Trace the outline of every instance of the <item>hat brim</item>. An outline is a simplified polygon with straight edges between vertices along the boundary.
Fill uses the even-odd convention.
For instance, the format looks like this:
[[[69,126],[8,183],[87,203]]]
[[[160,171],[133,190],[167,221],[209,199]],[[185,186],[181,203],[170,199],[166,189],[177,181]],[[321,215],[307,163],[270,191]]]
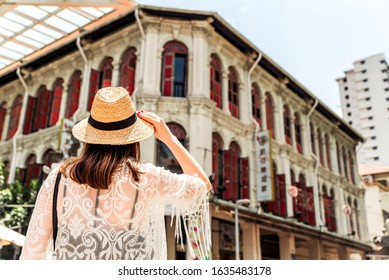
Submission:
[[[142,141],[148,138],[153,135],[154,131],[154,127],[149,123],[139,118],[137,120],[133,125],[127,128],[123,129],[110,131],[100,130],[93,127],[88,123],[88,117],[78,123],[73,127],[72,132],[75,138],[82,142],[92,144],[119,145],[124,145]]]

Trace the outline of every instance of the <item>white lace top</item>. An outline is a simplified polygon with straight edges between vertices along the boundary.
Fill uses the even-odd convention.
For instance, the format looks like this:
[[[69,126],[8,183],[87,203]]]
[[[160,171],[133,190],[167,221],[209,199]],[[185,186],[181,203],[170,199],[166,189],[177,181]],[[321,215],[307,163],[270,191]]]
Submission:
[[[52,171],[42,186],[37,199],[20,259],[45,259],[49,257],[56,259],[79,259],[86,260],[103,259],[112,260],[116,259],[135,260],[166,259],[167,255],[164,214],[166,205],[172,204],[172,218],[176,217],[176,236],[182,238],[181,221],[184,221],[184,230],[195,239],[194,251],[192,246],[187,246],[192,257],[206,258],[210,249],[210,221],[207,197],[207,191],[205,183],[196,176],[178,175],[162,168],[149,164],[140,165],[145,174],[141,175],[139,184],[134,182],[127,164],[122,164],[114,174],[112,183],[108,189],[97,190],[86,185],[81,185],[71,180],[69,176],[62,176],[59,186],[57,207],[58,229],[55,249],[52,253],[52,208],[53,192],[58,168]]]

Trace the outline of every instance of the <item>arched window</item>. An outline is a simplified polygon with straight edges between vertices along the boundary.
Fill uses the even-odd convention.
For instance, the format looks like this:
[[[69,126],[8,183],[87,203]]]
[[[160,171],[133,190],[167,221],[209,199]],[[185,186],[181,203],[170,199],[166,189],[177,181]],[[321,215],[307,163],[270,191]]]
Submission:
[[[18,128],[21,111],[22,107],[23,99],[22,95],[18,95],[14,100],[12,105],[10,118],[9,119],[9,125],[8,129],[7,140],[11,139],[15,134]]]
[[[342,167],[341,163],[342,163],[341,157],[342,155],[341,150],[339,146],[339,144],[337,141],[336,146],[336,154],[338,167],[338,171],[339,175],[342,175]]]
[[[56,124],[58,122],[59,118],[61,103],[63,91],[63,84],[64,80],[61,78],[57,78],[53,85],[53,91],[51,95],[51,102],[50,107],[51,109],[49,113],[50,116],[48,126],[52,126]]]
[[[214,190],[217,195],[219,198],[223,198],[223,193],[225,189],[225,184],[223,174],[223,141],[220,135],[216,133],[212,133],[212,164],[213,180],[212,185],[213,183]]]
[[[108,87],[109,87],[112,85],[112,81],[113,63],[113,58],[111,57],[106,57],[102,62],[99,68],[99,88]]]
[[[272,213],[278,216],[285,217],[287,216],[286,200],[285,181],[285,175],[283,174],[278,174],[277,169],[275,162],[273,162],[273,168],[274,192],[274,200],[263,204],[266,212]]]
[[[354,162],[351,151],[350,151],[348,156],[349,168],[349,180],[353,183],[355,184],[355,179],[354,166]]]
[[[353,211],[353,206],[352,201],[350,197],[348,197],[347,201],[348,205],[351,209],[350,213],[346,214],[348,215],[349,229],[349,235],[354,236],[356,235],[356,231],[353,219],[354,214]]]
[[[343,174],[346,179],[350,179],[348,178],[350,177],[348,172],[349,171],[348,164],[349,163],[346,151],[344,147],[343,146],[343,151],[342,155],[343,163],[344,174]]]
[[[136,59],[137,61],[136,52],[136,48],[132,47],[129,47],[123,54],[121,58],[120,71],[120,86],[127,89],[130,95],[132,95],[134,91],[135,85]]]
[[[274,105],[273,100],[269,93],[266,93],[265,99],[266,111],[266,120],[267,130],[269,130],[270,134],[273,139],[275,139],[275,135],[274,114]]]
[[[157,160],[157,164],[175,173],[181,174],[183,172],[177,160],[173,154],[167,146],[162,142],[158,140]],[[168,123],[167,125],[171,131],[174,136],[186,147],[186,133],[183,127],[180,125],[176,123]]]
[[[312,123],[310,123],[310,135],[311,145],[311,149],[313,154],[316,155],[316,148],[315,133],[315,129]]]
[[[162,64],[163,62],[162,71],[162,77],[161,81],[162,89],[161,87],[162,96],[186,97],[187,79],[187,55],[188,51],[186,46],[182,42],[173,41],[165,44],[163,49]]]
[[[236,71],[233,67],[229,67],[228,82],[228,91],[229,109],[233,117],[239,118],[239,80],[238,75]]]
[[[224,169],[225,183],[226,189],[224,193],[224,200],[232,200],[234,201],[238,199],[239,189],[239,159],[241,151],[239,145],[235,142],[231,142],[228,150],[224,152],[223,158],[224,164]]]
[[[332,188],[330,191],[329,201],[330,199],[330,206],[329,213],[330,217],[328,226],[328,230],[335,232],[337,231],[336,220],[336,203],[334,191]]]
[[[4,127],[7,110],[6,107],[7,106],[6,102],[2,102],[0,106],[0,142],[2,138],[2,135]]]
[[[22,181],[23,182],[28,186],[29,186],[32,180],[35,179],[39,179],[42,175],[42,166],[41,164],[37,164],[36,161],[37,159],[35,154],[31,154],[26,160],[25,163],[26,170],[25,168],[25,175],[22,177],[24,177]]]
[[[91,107],[92,107],[92,103],[96,93],[100,88],[107,87],[111,86],[112,82],[113,62],[113,58],[111,57],[105,57],[102,62],[101,62],[98,70],[92,69],[91,72],[90,83],[89,94],[87,110],[90,111]]]
[[[215,101],[218,108],[222,108],[222,67],[221,62],[218,56],[214,54],[211,55],[210,74],[210,98],[214,101]]]
[[[254,118],[258,123],[261,127],[261,97],[259,88],[257,84],[253,82],[251,91],[252,101],[252,115]]]
[[[36,95],[37,99],[36,101],[37,103],[35,113],[35,121],[33,124],[33,130],[28,132],[34,132],[40,129],[44,129],[44,128],[48,127],[49,122],[50,118],[50,105],[52,97],[52,92],[48,91],[45,85],[41,85],[38,89]]]
[[[68,86],[67,98],[66,109],[65,118],[70,119],[71,119],[73,115],[76,111],[78,108],[79,101],[82,81],[81,78],[82,72],[79,70],[75,70],[77,71],[74,71],[69,81]]]
[[[329,193],[329,195],[326,186],[323,186],[323,196],[322,194],[325,216],[325,222],[326,226],[329,231],[336,232],[336,223],[335,210],[335,206],[334,193],[332,188]]]
[[[296,182],[296,186],[298,189],[298,194],[296,198],[294,198],[294,203],[293,207],[296,218],[300,221],[307,224],[311,225],[315,225],[315,213],[314,204],[313,187],[306,187],[306,181],[304,175],[300,174],[299,178],[299,182]]]
[[[359,218],[359,212],[357,200],[355,198],[353,208],[354,208],[353,211],[355,219],[356,227],[356,232],[355,236],[359,241],[361,237],[360,227]]]
[[[330,141],[329,136],[330,135],[326,134],[325,139],[326,158],[327,162],[327,168],[330,170],[332,170],[331,160],[330,149]]]
[[[291,185],[294,186],[295,186],[296,180],[295,174],[293,170],[291,168],[290,171],[290,175]]]
[[[321,165],[324,166],[324,160],[323,143],[323,138],[322,133],[320,129],[318,129],[317,132],[318,141],[319,151],[319,157]]]
[[[300,115],[297,113],[295,113],[294,116],[295,138],[296,140],[296,146],[299,153],[301,154],[303,153],[302,142],[302,135],[301,120]]]
[[[289,107],[286,104],[283,109],[284,125],[284,129],[285,139],[286,143],[290,145],[292,144],[291,131],[291,119]]]

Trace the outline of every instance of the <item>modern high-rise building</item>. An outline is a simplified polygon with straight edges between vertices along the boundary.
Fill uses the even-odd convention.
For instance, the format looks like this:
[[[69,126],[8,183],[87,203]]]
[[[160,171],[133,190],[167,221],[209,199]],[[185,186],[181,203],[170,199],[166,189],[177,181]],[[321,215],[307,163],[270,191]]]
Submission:
[[[358,131],[361,133],[365,140],[358,152],[358,161],[360,164],[383,165],[389,165],[389,80],[388,65],[383,53],[375,55],[354,61],[354,68],[345,72],[345,76],[337,79],[339,86],[342,108],[343,118]]]

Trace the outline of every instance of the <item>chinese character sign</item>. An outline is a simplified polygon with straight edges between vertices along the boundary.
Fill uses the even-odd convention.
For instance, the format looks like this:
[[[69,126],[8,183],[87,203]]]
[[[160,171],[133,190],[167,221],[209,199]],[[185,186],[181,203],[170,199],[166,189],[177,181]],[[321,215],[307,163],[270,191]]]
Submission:
[[[257,175],[257,201],[261,202],[274,200],[274,194],[272,173],[271,146],[271,139],[269,131],[259,131],[256,136],[256,153]]]

